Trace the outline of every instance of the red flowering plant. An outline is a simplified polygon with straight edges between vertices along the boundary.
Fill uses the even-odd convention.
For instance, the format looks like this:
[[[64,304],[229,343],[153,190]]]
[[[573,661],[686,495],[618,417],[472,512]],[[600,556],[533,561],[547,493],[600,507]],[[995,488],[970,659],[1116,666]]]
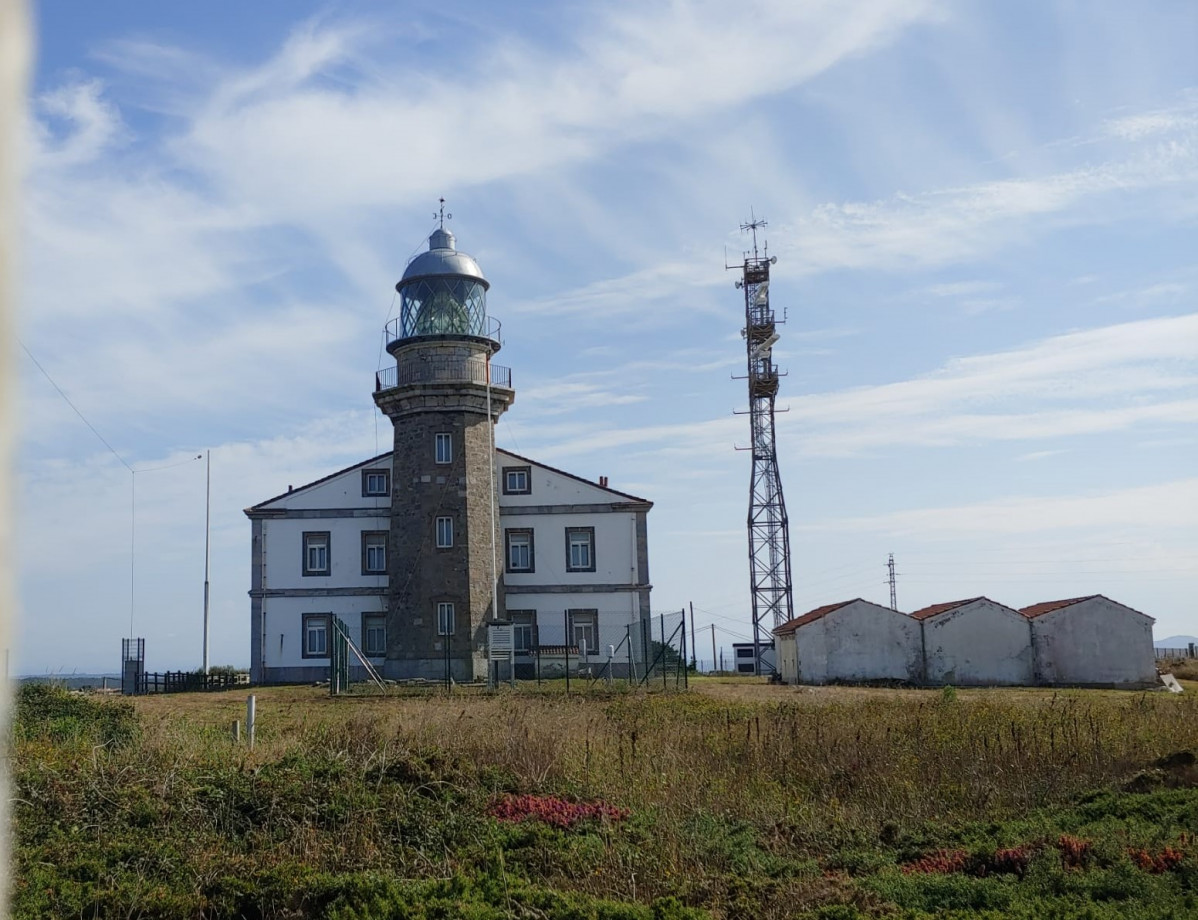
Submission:
[[[630,814],[628,810],[602,802],[572,802],[556,796],[549,795],[541,796],[532,794],[516,795],[507,794],[491,804],[487,811],[488,815],[502,821],[513,822],[528,820],[538,820],[553,826],[565,829],[571,828],[583,820],[593,819],[622,820]]]

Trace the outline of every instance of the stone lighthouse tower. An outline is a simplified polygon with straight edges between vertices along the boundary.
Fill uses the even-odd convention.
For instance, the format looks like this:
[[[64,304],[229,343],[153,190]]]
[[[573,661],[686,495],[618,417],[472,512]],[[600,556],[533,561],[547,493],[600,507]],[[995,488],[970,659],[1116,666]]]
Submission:
[[[491,364],[491,358],[500,348],[499,324],[486,310],[488,283],[474,258],[456,249],[455,239],[442,222],[429,238],[429,249],[412,260],[396,286],[400,299],[399,315],[386,328],[387,349],[396,365],[380,373],[373,399],[394,425],[394,443],[388,572],[387,651],[383,674],[390,678],[444,678],[447,666],[455,681],[486,677],[486,622],[502,612],[502,587],[498,585],[499,522],[494,470],[493,425],[515,398],[509,369]]]

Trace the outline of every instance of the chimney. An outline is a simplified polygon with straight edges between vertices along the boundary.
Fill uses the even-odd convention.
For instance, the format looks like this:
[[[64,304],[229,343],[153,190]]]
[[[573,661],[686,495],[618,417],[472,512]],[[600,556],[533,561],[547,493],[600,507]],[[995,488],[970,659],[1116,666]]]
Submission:
[[[605,475],[599,477],[599,485],[604,488],[608,488],[608,477]]]

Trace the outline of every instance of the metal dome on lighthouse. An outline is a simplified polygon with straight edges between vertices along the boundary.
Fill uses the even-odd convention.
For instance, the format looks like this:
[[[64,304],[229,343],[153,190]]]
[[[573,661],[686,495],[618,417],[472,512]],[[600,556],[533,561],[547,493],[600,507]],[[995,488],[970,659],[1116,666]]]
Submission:
[[[446,216],[442,198],[438,228],[429,236],[429,249],[410,260],[396,288],[401,300],[399,317],[388,325],[389,350],[411,339],[434,337],[470,338],[489,343],[492,354],[499,349],[500,324],[486,313],[486,294],[490,285],[473,256],[457,250],[455,236],[443,226]]]

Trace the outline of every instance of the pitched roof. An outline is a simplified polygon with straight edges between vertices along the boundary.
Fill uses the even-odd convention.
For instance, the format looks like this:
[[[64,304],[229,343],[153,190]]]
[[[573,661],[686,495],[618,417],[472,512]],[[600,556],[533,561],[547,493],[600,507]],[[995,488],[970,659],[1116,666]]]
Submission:
[[[327,482],[339,476],[359,468],[363,468],[391,458],[394,451],[389,451],[349,466],[256,504],[245,510],[246,513],[261,511],[274,502]],[[496,448],[497,453],[502,453],[514,459],[541,467],[552,472],[613,494],[630,501],[652,505],[652,501],[622,492],[548,465],[516,454],[501,448]]]
[[[773,634],[782,635],[794,633],[798,628],[820,619],[841,608],[861,600],[859,597],[855,599],[823,606],[810,611],[786,622],[773,630]]]
[[[950,611],[985,598],[980,596],[972,598],[950,602],[931,605],[911,613],[910,616],[919,620],[923,620],[939,614]]]
[[[1089,600],[1102,595],[1087,596],[1039,603],[1019,610],[1021,614],[1030,619],[1085,601]]]
[[[619,496],[630,501],[652,505],[650,500],[619,491],[568,472],[548,465],[542,462],[518,455],[508,450],[496,447],[496,451],[519,461],[537,466],[568,478]]]
[[[290,488],[285,492],[256,504],[245,510],[246,514],[263,509],[275,501],[292,496],[307,489],[320,485],[346,473],[375,464],[392,456],[393,451],[389,451],[363,461],[358,462],[294,489]]]

